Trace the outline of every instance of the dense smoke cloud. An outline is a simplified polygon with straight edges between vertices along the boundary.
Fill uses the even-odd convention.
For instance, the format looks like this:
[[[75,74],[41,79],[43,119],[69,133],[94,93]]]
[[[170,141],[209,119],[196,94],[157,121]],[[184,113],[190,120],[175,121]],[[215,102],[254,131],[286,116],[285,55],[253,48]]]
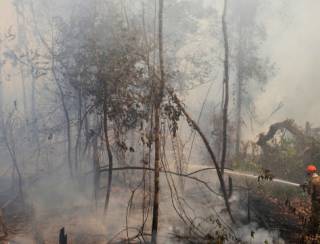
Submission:
[[[320,3],[316,1],[309,1],[305,2],[297,1],[269,1],[262,4],[258,11],[260,23],[264,25],[266,37],[260,48],[260,53],[269,59],[275,66],[274,74],[262,90],[255,90],[255,110],[257,114],[256,120],[252,124],[248,121],[244,129],[244,137],[250,139],[256,140],[256,135],[262,131],[266,130],[271,123],[289,118],[297,121],[299,125],[303,126],[307,120],[316,126],[320,123],[318,114],[319,108],[318,97],[320,73],[318,67],[320,59],[320,53],[317,51],[320,38],[319,32],[320,22],[317,20]],[[201,105],[204,98],[201,94],[205,94],[211,84],[200,87],[191,93],[190,98],[193,105],[197,104]],[[218,77],[211,77],[215,84],[211,90],[208,100],[219,102],[219,95],[221,90]],[[201,47],[199,51],[213,45],[206,41],[206,35],[202,42],[206,42],[207,45]],[[213,113],[208,101],[206,113]],[[199,107],[195,106],[194,111],[199,111]],[[272,113],[278,108],[280,108],[276,113]]]
[[[25,57],[24,51],[15,39],[0,47],[7,59],[2,68],[0,97],[5,111],[14,114],[11,127],[0,124],[10,132],[7,141],[11,142],[17,155],[16,159],[4,149],[0,153],[6,161],[15,163],[21,167],[23,181],[29,187],[25,190],[26,200],[33,212],[34,221],[45,238],[56,240],[59,229],[65,226],[77,240],[91,235],[104,241],[120,231],[122,237],[135,234],[142,224],[141,209],[145,210],[146,191],[150,193],[150,206],[153,199],[152,172],[154,160],[152,144],[154,139],[153,114],[153,82],[158,71],[157,9],[151,1],[106,1],[103,8],[93,8],[94,1],[59,0],[54,3],[34,0],[36,14],[27,16],[23,21],[30,36],[28,47],[40,47],[38,51],[43,55],[45,73],[31,83],[33,71],[29,66],[17,66],[13,50]],[[254,101],[250,104],[251,114],[245,109],[242,116],[244,121],[242,140],[255,140],[258,133],[265,131],[271,123],[289,118],[296,120],[302,127],[307,120],[316,125],[320,124],[318,96],[320,88],[320,54],[318,46],[320,42],[318,11],[320,5],[319,1],[277,0],[266,0],[257,10],[258,21],[263,27],[261,42],[256,42],[257,52],[252,56],[270,61],[275,67],[274,72],[263,84],[255,85],[256,80],[250,76],[244,100]],[[220,134],[223,68],[224,55],[221,16],[223,1],[195,0],[177,1],[173,4],[167,0],[164,11],[164,59],[167,82],[176,89],[178,96],[193,119],[198,122],[218,158],[221,147]],[[253,243],[265,240],[281,239],[278,232],[270,232],[254,223],[240,227],[232,224],[218,193],[208,191],[208,184],[219,192],[220,187],[214,172],[193,174],[205,181],[184,174],[186,184],[179,178],[170,178],[164,173],[165,169],[187,171],[187,163],[198,166],[209,165],[212,161],[200,137],[195,136],[195,127],[190,126],[190,120],[186,121],[174,100],[167,95],[164,100],[167,115],[163,113],[161,123],[161,160],[160,235],[165,241],[177,229],[182,232],[189,229],[184,219],[175,215],[179,213],[206,220],[204,227],[212,232],[212,219],[207,219],[219,216],[232,227],[241,239]],[[237,41],[232,17],[230,12],[227,21],[230,27],[230,100],[228,136],[233,140],[236,103],[236,76],[235,53]],[[147,179],[132,169],[115,172],[108,217],[102,215],[106,191],[107,173],[111,162],[109,150],[114,154],[114,167],[136,167],[140,170],[147,165],[151,176]],[[0,29],[3,33],[11,29],[13,33],[18,31],[15,8],[5,0],[0,2],[0,9],[4,14],[0,19]],[[240,190],[229,199],[232,207],[243,220],[246,216],[245,206],[238,206],[242,195]],[[31,106],[32,91],[36,91],[37,116],[33,117]],[[8,171],[15,166],[0,164],[0,169]],[[232,144],[228,150],[228,161],[235,150]],[[174,194],[170,184],[181,186]],[[37,127],[40,136],[35,140],[35,130],[32,126]],[[7,186],[12,182],[9,175],[4,181]],[[72,175],[73,156],[76,174]],[[126,235],[126,225],[133,227]],[[232,182],[228,181],[229,189],[232,194]],[[111,150],[107,145],[109,131]],[[179,224],[186,224],[180,229],[174,226]],[[151,232],[147,222],[146,231]],[[23,88],[23,78],[27,85]],[[31,104],[23,104],[23,99]],[[28,75],[23,77],[22,70]],[[193,137],[194,145],[190,146]]]
[[[269,20],[266,21],[267,25],[267,41],[265,47],[265,52],[270,55],[270,58],[276,62],[277,70],[277,75],[265,86],[265,92],[256,98],[256,102],[257,110],[262,117],[267,116],[278,103],[282,102],[284,106],[268,123],[289,118],[295,119],[302,127],[307,120],[318,126],[320,122],[318,114],[319,109],[318,94],[320,87],[320,73],[318,67],[320,60],[320,54],[318,50],[320,38],[319,32],[320,24],[318,20],[318,10],[320,6],[320,2],[316,1],[286,1],[286,4],[275,4],[275,8],[278,8],[278,15],[274,14],[269,14]]]

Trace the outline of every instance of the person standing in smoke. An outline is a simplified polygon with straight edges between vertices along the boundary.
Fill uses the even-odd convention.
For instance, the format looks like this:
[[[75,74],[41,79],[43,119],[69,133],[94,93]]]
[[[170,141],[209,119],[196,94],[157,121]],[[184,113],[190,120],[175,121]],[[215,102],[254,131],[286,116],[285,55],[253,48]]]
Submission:
[[[309,230],[311,234],[316,234],[320,233],[320,228],[319,230],[320,224],[320,178],[318,174],[315,172],[317,172],[317,168],[313,165],[308,165],[310,166],[307,166],[306,170],[308,177],[308,183],[305,185],[307,189],[308,194],[311,196],[311,203],[312,205],[309,226],[308,230]]]

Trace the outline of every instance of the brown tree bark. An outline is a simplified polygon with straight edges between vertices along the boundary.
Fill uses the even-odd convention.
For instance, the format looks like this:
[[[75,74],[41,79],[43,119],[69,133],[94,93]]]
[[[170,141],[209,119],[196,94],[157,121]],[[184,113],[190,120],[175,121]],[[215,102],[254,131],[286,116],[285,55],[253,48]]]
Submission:
[[[160,136],[161,132],[160,127],[160,114],[161,106],[164,90],[165,83],[164,72],[163,47],[163,10],[164,0],[159,0],[159,7],[158,18],[159,31],[158,35],[159,47],[159,53],[160,75],[160,85],[155,87],[159,90],[155,94],[157,95],[155,99],[155,117],[154,115],[155,123],[155,160],[154,183],[154,192],[153,207],[152,230],[151,239],[151,243],[156,244],[157,242],[158,223],[159,213],[159,202],[160,180],[160,153],[161,149],[160,140]]]

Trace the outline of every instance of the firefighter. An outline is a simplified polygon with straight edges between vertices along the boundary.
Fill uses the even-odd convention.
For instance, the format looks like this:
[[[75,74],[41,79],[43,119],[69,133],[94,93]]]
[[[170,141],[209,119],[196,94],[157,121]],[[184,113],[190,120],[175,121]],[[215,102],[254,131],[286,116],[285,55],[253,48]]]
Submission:
[[[320,233],[320,228],[319,230],[320,224],[320,178],[318,174],[317,175],[317,170],[316,166],[312,165],[308,165],[306,169],[307,174],[308,176],[307,191],[311,198],[312,207],[311,211],[309,231],[313,234],[315,234]]]

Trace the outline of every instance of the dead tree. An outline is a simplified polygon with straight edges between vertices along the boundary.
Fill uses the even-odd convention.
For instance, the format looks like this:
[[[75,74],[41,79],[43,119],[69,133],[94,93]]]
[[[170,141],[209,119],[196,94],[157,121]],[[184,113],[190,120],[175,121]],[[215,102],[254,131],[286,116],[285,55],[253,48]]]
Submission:
[[[268,143],[277,137],[277,131],[287,131],[295,138],[294,146],[298,156],[299,156],[303,163],[317,162],[319,160],[320,156],[319,152],[320,144],[317,139],[312,136],[307,135],[306,133],[295,124],[294,120],[286,119],[284,121],[272,124],[269,129],[267,133],[261,133],[258,138],[257,145],[261,147],[262,153],[262,158],[261,163],[263,168],[273,170],[270,161],[274,161],[281,160],[279,148],[279,144],[275,143]]]
[[[269,141],[276,135],[277,131],[284,129],[288,130],[290,133],[294,135],[301,144],[305,144],[306,140],[306,136],[304,135],[303,131],[299,129],[297,125],[293,122],[295,121],[293,120],[288,119],[281,122],[275,123],[270,126],[269,131],[265,134],[261,133],[257,142],[257,143],[264,151],[269,147],[267,143]]]
[[[296,138],[297,144],[301,151],[304,151],[307,146],[306,141],[307,143],[307,138],[304,134],[302,130],[300,130],[294,122],[294,120],[287,119],[287,120],[280,122],[272,124],[266,134],[263,133],[259,134],[259,139],[258,137],[257,145],[261,147],[263,160],[262,161],[262,165],[265,169],[269,167],[270,166],[266,164],[269,159],[273,156],[274,149],[268,142],[274,138],[277,132],[284,129],[288,131]]]

